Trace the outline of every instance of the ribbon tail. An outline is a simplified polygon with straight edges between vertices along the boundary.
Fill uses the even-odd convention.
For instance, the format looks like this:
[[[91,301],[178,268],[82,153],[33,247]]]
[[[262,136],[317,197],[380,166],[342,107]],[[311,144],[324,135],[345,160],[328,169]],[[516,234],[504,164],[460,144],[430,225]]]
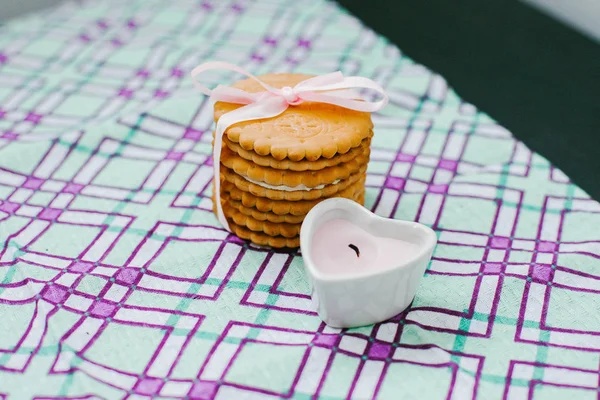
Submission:
[[[222,115],[217,122],[214,141],[213,156],[214,182],[214,194],[216,203],[217,217],[222,226],[231,233],[231,230],[222,209],[221,198],[220,160],[223,143],[223,134],[229,127],[239,122],[262,119],[271,118],[281,114],[289,107],[287,103],[282,97],[267,97],[256,103],[252,103]]]
[[[357,111],[366,112],[374,112],[383,108],[388,103],[388,98],[383,88],[376,82],[367,78],[354,76],[352,77],[345,77],[340,81],[333,82],[318,86],[302,85],[301,90],[300,97],[305,100],[324,103],[329,103]],[[375,102],[351,99],[346,95],[337,96],[336,92],[340,90],[355,89],[366,89],[379,95],[380,100]]]
[[[302,93],[300,97],[304,100],[322,103],[326,103],[361,112],[374,112],[380,110],[387,104],[388,100],[387,96],[376,102],[369,102],[361,100],[356,100],[351,97],[344,94],[342,96],[328,95],[323,93],[309,92],[307,93]]]

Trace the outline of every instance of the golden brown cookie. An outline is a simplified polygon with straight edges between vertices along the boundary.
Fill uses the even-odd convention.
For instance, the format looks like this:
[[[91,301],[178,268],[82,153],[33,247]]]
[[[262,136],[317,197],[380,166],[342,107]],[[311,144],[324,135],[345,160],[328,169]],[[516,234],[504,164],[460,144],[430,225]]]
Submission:
[[[287,238],[280,236],[271,236],[261,232],[254,232],[245,227],[236,224],[230,221],[229,224],[232,231],[235,235],[243,239],[252,241],[255,244],[262,246],[269,246],[275,248],[298,248],[300,243],[299,236],[292,238]]]
[[[259,231],[254,231],[243,225],[239,225],[231,218],[227,218],[229,223],[230,228],[234,234],[243,239],[249,240],[255,244],[262,246],[269,246],[275,248],[296,248],[300,246],[299,235],[292,237],[278,236],[274,236],[270,234]],[[364,189],[359,196],[358,203],[363,204],[364,202]]]
[[[234,184],[240,191],[250,193],[258,197],[265,197],[272,200],[286,200],[291,201],[310,200],[314,200],[325,197],[329,197],[345,189],[349,186],[355,183],[366,173],[367,165],[363,164],[357,172],[351,175],[346,179],[334,184],[326,185],[319,189],[286,191],[267,188],[254,183],[250,182],[243,177],[237,174],[233,171],[221,165],[221,180]]]
[[[305,215],[299,216],[292,216],[288,215],[282,216],[270,213],[261,213],[254,209],[256,212],[249,214],[243,212],[250,209],[244,207],[238,202],[239,209],[231,205],[229,201],[224,200],[222,196],[222,203],[224,215],[229,219],[233,220],[237,225],[244,226],[253,231],[266,233],[271,236],[282,236],[287,238],[291,238],[299,235],[301,225],[304,219]],[[359,194],[352,199],[362,204],[361,197],[364,197],[364,192]],[[275,222],[269,220],[270,215],[282,220]],[[292,217],[295,222],[289,222],[285,221],[285,217]],[[213,198],[213,210],[216,214],[216,209]],[[253,218],[255,214],[259,218]]]
[[[294,162],[288,159],[278,160],[270,156],[261,156],[254,152],[245,150],[237,143],[229,141],[225,135],[224,143],[229,149],[243,158],[257,165],[281,170],[302,171],[315,171],[345,163],[364,153],[365,149],[369,148],[371,142],[371,138],[364,139],[359,146],[351,149],[346,153],[342,154],[338,154],[331,158],[326,158],[322,157],[314,161],[302,160]]]
[[[232,232],[241,238],[262,246],[270,246],[276,248],[294,248],[299,247],[299,234],[301,227],[301,223],[297,224],[278,224],[270,222],[258,221],[232,208],[227,201],[222,198],[223,210]],[[364,199],[365,191],[363,186],[355,195],[353,200],[357,201],[360,205],[364,204]],[[214,197],[213,200],[213,211],[216,211],[214,205]]]
[[[293,201],[283,200],[275,201],[268,198],[256,196],[248,192],[242,191],[232,183],[223,180],[222,185],[222,193],[226,193],[230,199],[241,202],[244,207],[253,208],[264,213],[270,212],[279,215],[305,216],[314,206],[328,197],[313,200]],[[354,183],[349,185],[348,187],[329,197],[342,197],[352,199],[364,191],[364,183],[367,176],[363,175]]]
[[[276,169],[260,166],[239,156],[226,147],[222,151],[221,161],[222,165],[234,171],[235,173],[252,181],[263,183],[273,186],[286,186],[292,188],[302,186],[309,188],[314,188],[323,185],[327,185],[342,181],[354,174],[369,162],[370,151],[369,147],[365,148],[361,154],[345,163],[337,165],[316,171],[295,171]]]
[[[287,238],[292,238],[298,236],[300,232],[301,223],[290,224],[288,223],[277,223],[266,221],[260,221],[244,214],[225,203],[223,206],[223,212],[228,221],[233,221],[236,225],[243,226],[254,232],[261,232],[271,236],[281,236]],[[215,206],[212,211],[216,211]]]
[[[245,207],[241,201],[231,199],[228,193],[224,192],[221,195],[222,202],[226,203],[243,214],[260,221],[268,221],[276,223],[288,223],[292,224],[301,223],[307,214],[296,215],[288,214],[280,215],[270,212],[262,212],[253,207]],[[213,203],[214,201],[214,195],[213,197]]]
[[[359,112],[329,104],[310,102],[305,102],[296,106],[291,106],[280,115],[272,118],[240,122],[228,128],[225,133],[229,141],[237,143],[245,150],[254,152],[262,156],[270,155],[277,160],[288,159],[292,161],[308,160],[314,161],[322,157],[331,158],[338,154],[345,154],[352,148],[358,147],[363,140],[370,137],[373,126],[369,113]],[[284,73],[263,75],[259,78],[271,86],[279,88],[293,86],[311,77],[310,75]],[[223,114],[243,106],[238,104],[217,102],[214,107],[214,117],[216,122]],[[259,84],[249,78],[236,83],[232,86],[253,93],[265,90]]]
[[[293,224],[302,223],[306,215],[306,214],[297,215],[287,214],[281,215],[270,212],[262,212],[254,207],[245,207],[241,201],[231,199],[228,193],[223,192],[221,196],[222,202],[226,203],[241,213],[258,221],[267,221],[277,223],[284,223]],[[356,193],[351,199],[363,204],[364,202],[364,191]],[[214,203],[214,196],[213,201]]]

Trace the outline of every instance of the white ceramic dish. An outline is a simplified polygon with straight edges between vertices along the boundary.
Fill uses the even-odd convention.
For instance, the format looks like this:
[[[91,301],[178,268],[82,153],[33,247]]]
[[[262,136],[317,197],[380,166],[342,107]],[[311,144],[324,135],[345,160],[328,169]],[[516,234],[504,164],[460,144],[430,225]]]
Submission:
[[[327,325],[338,328],[346,328],[368,325],[386,320],[405,310],[413,299],[421,279],[428,265],[437,241],[437,236],[433,230],[419,223],[384,218],[376,215],[354,201],[342,198],[333,198],[321,202],[308,213],[301,227],[300,240],[304,266],[311,283],[313,305],[320,317]],[[410,242],[419,246],[419,251],[412,257],[403,260],[399,254],[398,265],[384,270],[376,269],[354,274],[331,274],[318,269],[311,253],[312,239],[319,227],[326,221],[339,218],[349,221],[375,237],[386,237]]]

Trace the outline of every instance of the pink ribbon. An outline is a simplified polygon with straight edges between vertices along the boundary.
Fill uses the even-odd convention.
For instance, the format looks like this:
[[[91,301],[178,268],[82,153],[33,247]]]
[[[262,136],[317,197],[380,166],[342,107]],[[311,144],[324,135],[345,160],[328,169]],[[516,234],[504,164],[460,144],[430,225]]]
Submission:
[[[356,76],[344,77],[340,71],[313,77],[299,83],[293,87],[284,87],[280,89],[270,86],[245,70],[237,66],[224,62],[208,62],[195,67],[191,73],[195,87],[212,100],[245,105],[221,116],[217,122],[215,136],[213,154],[213,162],[215,182],[214,186],[217,214],[218,219],[224,228],[231,231],[222,209],[220,194],[220,162],[223,134],[229,127],[239,122],[270,118],[280,115],[290,106],[298,105],[306,101],[332,104],[345,108],[362,112],[374,112],[384,107],[388,101],[387,95],[381,86],[370,79]],[[250,78],[262,86],[266,90],[255,93],[250,93],[236,88],[219,85],[212,90],[199,83],[196,79],[200,74],[212,69],[222,69],[237,72]],[[379,94],[381,99],[374,102],[364,101],[350,89],[370,89]]]

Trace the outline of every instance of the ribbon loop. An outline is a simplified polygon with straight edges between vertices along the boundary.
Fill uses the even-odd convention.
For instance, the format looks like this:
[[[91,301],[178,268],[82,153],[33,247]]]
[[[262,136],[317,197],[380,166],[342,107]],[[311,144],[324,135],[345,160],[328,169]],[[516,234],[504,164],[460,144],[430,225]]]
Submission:
[[[286,86],[280,89],[274,88],[240,67],[224,62],[208,62],[198,66],[191,71],[193,82],[196,88],[215,102],[219,101],[244,105],[244,106],[229,112],[220,117],[216,126],[213,153],[214,183],[215,198],[218,220],[227,231],[231,230],[223,212],[220,193],[220,159],[223,142],[223,135],[227,129],[236,123],[259,119],[272,118],[281,114],[290,106],[296,106],[306,101],[333,104],[348,109],[364,112],[373,112],[381,109],[388,103],[388,98],[383,88],[375,82],[367,78],[355,76],[346,77],[339,71],[310,78],[292,87]],[[256,93],[250,93],[236,88],[219,85],[212,90],[198,82],[196,78],[207,71],[216,69],[233,71],[244,75],[261,85],[266,90]],[[367,89],[375,92],[382,98],[375,102],[365,101],[351,89]]]

